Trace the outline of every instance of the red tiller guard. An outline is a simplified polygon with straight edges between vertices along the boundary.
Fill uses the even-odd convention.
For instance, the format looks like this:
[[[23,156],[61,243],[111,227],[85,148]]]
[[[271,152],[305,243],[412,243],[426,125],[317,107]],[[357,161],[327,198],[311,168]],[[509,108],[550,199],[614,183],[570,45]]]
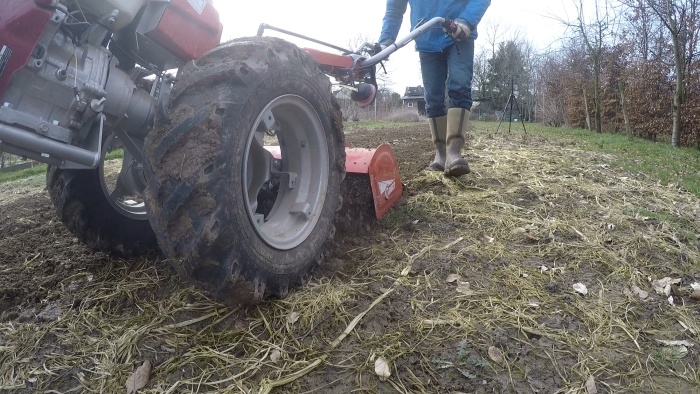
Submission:
[[[375,215],[378,220],[384,216],[403,194],[403,185],[401,181],[397,162],[389,144],[383,144],[375,149],[354,148],[350,147],[345,147],[346,157],[345,168],[348,173],[368,174],[372,191],[372,198],[375,210]],[[279,146],[263,146],[274,158],[278,160],[282,158],[281,150]]]
[[[376,217],[379,219],[386,214],[393,204],[396,203],[403,193],[403,185],[401,181],[397,162],[389,144],[382,144],[375,149],[353,148],[346,148],[346,171],[352,173],[368,173],[371,185]]]

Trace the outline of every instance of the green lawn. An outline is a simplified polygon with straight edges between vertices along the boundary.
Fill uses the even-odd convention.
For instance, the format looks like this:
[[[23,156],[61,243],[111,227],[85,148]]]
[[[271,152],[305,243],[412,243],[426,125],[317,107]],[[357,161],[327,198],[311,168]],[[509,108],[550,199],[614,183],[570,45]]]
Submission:
[[[38,166],[10,172],[6,172],[0,173],[0,184],[7,182],[26,178],[31,176],[45,173],[47,166],[44,164]]]
[[[38,166],[34,167],[11,172],[0,173],[0,184],[11,181],[15,180],[22,179],[32,176],[46,173],[47,165],[43,164]],[[106,159],[109,160],[115,159],[119,159],[123,158],[123,150],[121,148],[110,151],[106,155]]]
[[[693,148],[674,148],[668,143],[656,143],[638,138],[630,138],[624,134],[598,133],[581,129],[555,128],[532,124],[526,124],[527,133],[553,138],[572,141],[582,149],[610,154],[615,158],[614,164],[632,172],[645,174],[657,180],[663,185],[676,185],[700,197],[700,150]],[[511,132],[522,133],[522,125],[513,125]],[[480,122],[474,122],[490,128],[498,123]]]

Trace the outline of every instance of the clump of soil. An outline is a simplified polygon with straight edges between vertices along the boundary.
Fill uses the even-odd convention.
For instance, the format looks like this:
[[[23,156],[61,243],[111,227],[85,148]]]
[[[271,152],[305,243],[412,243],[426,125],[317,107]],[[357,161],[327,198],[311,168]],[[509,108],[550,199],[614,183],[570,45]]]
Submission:
[[[347,129],[346,140],[355,146],[373,148],[386,141],[392,145],[406,190],[402,199],[379,223],[341,215],[332,253],[313,277],[283,300],[270,300],[255,307],[232,309],[181,283],[168,262],[142,259],[116,260],[84,248],[57,222],[48,198],[39,187],[16,195],[17,186],[2,184],[0,202],[0,389],[12,392],[65,391],[123,392],[125,380],[147,359],[153,366],[145,392],[322,392],[525,393],[580,392],[687,393],[700,391],[698,344],[700,315],[694,288],[700,280],[700,200],[695,196],[610,166],[613,158],[577,149],[575,145],[536,135],[494,133],[495,124],[478,123],[465,152],[473,172],[456,180],[423,169],[434,157],[427,124],[414,123]],[[390,376],[381,379],[374,371],[379,359],[389,365]]]

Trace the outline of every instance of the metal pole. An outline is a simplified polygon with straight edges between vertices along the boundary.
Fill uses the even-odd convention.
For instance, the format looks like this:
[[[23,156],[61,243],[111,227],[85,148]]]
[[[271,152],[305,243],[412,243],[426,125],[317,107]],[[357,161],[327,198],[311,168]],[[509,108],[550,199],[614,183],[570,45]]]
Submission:
[[[96,168],[99,163],[101,158],[99,152],[94,152],[57,141],[41,135],[6,124],[0,123],[0,140],[4,144],[12,145],[16,147],[35,152],[39,154],[44,153],[48,154],[52,157],[61,160],[66,160],[74,162],[90,168]],[[41,160],[47,162],[49,160]]]

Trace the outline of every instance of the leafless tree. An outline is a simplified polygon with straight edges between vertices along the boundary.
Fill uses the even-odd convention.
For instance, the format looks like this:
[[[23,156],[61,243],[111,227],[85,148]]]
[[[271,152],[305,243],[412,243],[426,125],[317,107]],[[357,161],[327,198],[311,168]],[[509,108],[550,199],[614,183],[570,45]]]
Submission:
[[[614,25],[614,17],[610,5],[607,0],[595,0],[586,2],[587,5],[593,5],[592,15],[589,18],[588,9],[584,8],[584,0],[572,0],[576,11],[575,19],[571,20],[567,20],[562,18],[556,18],[562,23],[577,34],[583,43],[592,62],[593,74],[593,107],[595,128],[596,132],[602,132],[601,101],[601,93],[600,82],[602,66],[602,57],[605,44],[612,36]]]
[[[673,120],[671,144],[678,148],[681,144],[681,133],[682,109],[685,98],[685,92],[687,68],[692,64],[698,42],[698,25],[699,20],[698,11],[700,0],[645,0],[647,6],[651,8],[660,19],[671,36],[673,52],[675,75],[675,89],[673,103]]]

